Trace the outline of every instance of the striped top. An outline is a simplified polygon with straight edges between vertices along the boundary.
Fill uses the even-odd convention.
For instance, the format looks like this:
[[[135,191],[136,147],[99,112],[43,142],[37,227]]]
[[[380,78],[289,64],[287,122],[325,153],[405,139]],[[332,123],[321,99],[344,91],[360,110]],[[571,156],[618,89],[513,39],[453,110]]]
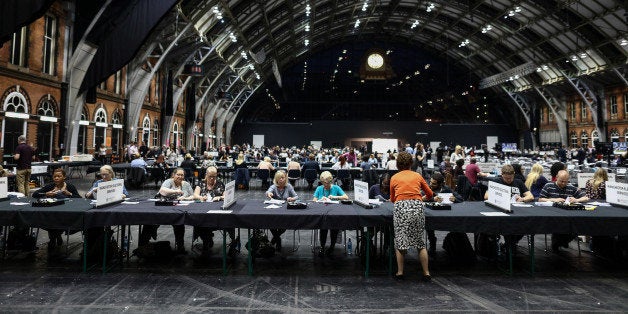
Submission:
[[[551,182],[546,184],[541,191],[539,198],[564,198],[571,197],[580,198],[585,196],[585,192],[570,184],[561,189],[555,182]]]

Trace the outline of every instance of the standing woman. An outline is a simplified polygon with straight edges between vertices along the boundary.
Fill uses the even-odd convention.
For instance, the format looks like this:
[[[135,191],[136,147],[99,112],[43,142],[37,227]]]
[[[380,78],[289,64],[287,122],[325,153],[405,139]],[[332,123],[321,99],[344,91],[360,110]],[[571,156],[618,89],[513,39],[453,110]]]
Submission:
[[[394,204],[393,221],[395,236],[395,245],[398,270],[394,277],[397,279],[403,279],[404,269],[404,256],[409,248],[416,247],[418,251],[419,259],[423,272],[422,281],[430,281],[431,277],[428,267],[428,255],[424,239],[425,225],[425,219],[421,191],[425,194],[425,199],[430,199],[434,196],[432,191],[422,176],[416,172],[410,170],[412,163],[412,156],[406,152],[400,152],[397,157],[397,167],[400,171],[391,178],[390,187],[390,199]]]
[[[421,174],[423,174],[423,163],[425,156],[424,145],[421,143],[417,143],[415,151],[415,159],[412,168],[413,169]]]
[[[280,170],[275,173],[273,183],[266,192],[266,196],[271,199],[284,200],[288,202],[292,202],[296,200],[298,196],[293,187],[290,183],[287,183],[287,176],[284,170]],[[270,229],[272,236],[271,244],[275,244],[277,251],[281,251],[282,246],[281,243],[281,236],[285,231],[285,229]]]

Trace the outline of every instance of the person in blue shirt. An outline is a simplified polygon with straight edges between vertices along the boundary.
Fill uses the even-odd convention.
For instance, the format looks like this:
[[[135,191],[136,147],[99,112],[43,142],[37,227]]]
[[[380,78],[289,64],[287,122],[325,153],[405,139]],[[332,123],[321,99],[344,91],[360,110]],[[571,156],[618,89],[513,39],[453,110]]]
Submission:
[[[319,180],[322,184],[316,188],[313,198],[314,201],[320,201],[324,202],[331,201],[347,200],[348,198],[347,194],[342,189],[339,185],[332,184],[333,178],[332,174],[328,171],[325,171],[320,175]],[[320,246],[319,256],[322,257],[325,255],[330,256],[333,252],[336,240],[339,230],[330,230],[330,247],[325,251],[325,242],[326,244],[328,229],[320,229],[319,239],[320,239]]]
[[[105,165],[100,168],[100,175],[101,179],[95,181],[91,189],[86,193],[85,198],[92,199],[96,199],[97,188],[100,183],[110,181],[116,179],[113,169],[110,165]],[[123,186],[123,194],[122,198],[126,198],[130,196],[125,186]]]

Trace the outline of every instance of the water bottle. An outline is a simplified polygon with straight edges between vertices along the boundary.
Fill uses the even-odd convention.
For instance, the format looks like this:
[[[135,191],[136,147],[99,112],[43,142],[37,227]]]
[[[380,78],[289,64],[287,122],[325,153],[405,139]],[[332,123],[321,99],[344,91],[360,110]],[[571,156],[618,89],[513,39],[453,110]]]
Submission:
[[[350,237],[347,242],[347,253],[350,257],[352,254],[352,242]]]
[[[122,242],[122,250],[125,255],[128,253],[129,245],[129,241],[128,236],[125,235]]]

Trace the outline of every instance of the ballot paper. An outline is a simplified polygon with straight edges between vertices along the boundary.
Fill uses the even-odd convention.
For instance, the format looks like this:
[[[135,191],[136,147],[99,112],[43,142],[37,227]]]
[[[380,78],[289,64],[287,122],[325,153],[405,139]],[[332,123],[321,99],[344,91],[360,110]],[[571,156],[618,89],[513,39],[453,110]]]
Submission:
[[[333,204],[337,204],[341,203],[339,201],[329,200],[321,199],[316,202],[318,203]]]
[[[512,203],[511,206],[518,207],[533,207],[533,205],[532,204],[516,203]]]
[[[133,204],[133,205],[141,203],[138,201],[124,201],[120,204]]]
[[[553,204],[553,202],[549,201],[547,202],[535,202],[534,205],[539,206],[552,206]]]
[[[383,202],[378,199],[369,199],[369,203],[368,201],[369,204],[377,205],[381,205]]]
[[[274,204],[270,204],[272,205],[269,205],[263,208],[268,209],[277,209],[282,207],[279,206]]]
[[[17,205],[21,206],[25,205],[29,205],[31,203],[25,202],[11,202],[10,205]]]
[[[508,216],[508,214],[501,212],[481,212],[482,215],[487,216]]]
[[[273,204],[280,205],[285,203],[285,200],[271,199],[269,199],[264,201],[264,204]]]
[[[228,214],[233,212],[233,210],[210,210],[208,211],[207,212],[207,213],[214,214]]]
[[[442,198],[441,204],[452,204],[452,202],[450,200],[451,196],[453,196],[453,193],[438,193],[438,196]]]

